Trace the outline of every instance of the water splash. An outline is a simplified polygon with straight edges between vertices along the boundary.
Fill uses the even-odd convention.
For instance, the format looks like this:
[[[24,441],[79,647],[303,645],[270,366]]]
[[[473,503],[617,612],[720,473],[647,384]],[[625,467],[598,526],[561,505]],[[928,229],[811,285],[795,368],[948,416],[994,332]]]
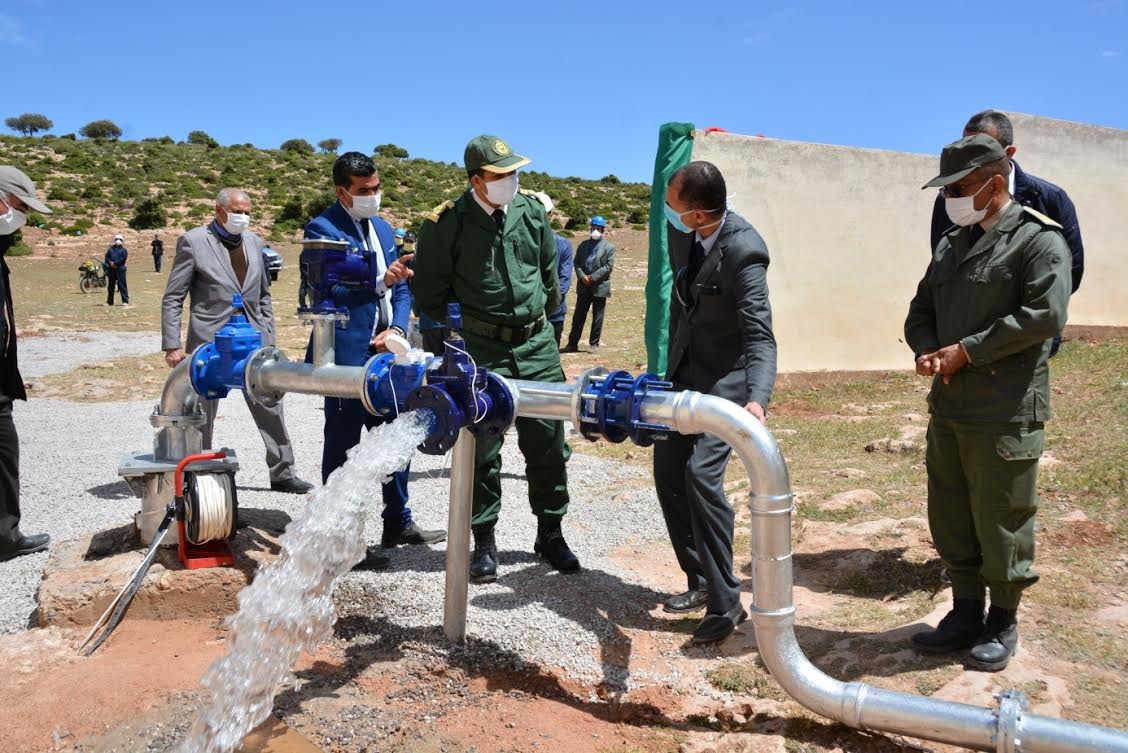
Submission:
[[[211,700],[203,709],[176,753],[230,753],[240,746],[245,736],[269,716],[276,693],[297,681],[292,670],[301,652],[310,651],[331,636],[335,617],[331,596],[336,580],[365,556],[364,527],[369,506],[380,497],[375,484],[404,467],[427,434],[427,419],[414,412],[364,434],[359,444],[349,452],[349,461],[331,475],[326,485],[310,493],[304,511],[290,524],[280,540],[281,552],[276,562],[262,569],[238,597],[238,612],[229,621],[228,654],[214,662],[200,682],[211,692]]]

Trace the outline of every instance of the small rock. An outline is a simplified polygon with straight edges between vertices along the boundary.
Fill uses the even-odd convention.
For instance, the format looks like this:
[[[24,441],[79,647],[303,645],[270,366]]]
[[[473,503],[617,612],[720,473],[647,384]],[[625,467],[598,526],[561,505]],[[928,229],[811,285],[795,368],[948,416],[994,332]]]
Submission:
[[[884,438],[872,441],[865,446],[865,450],[870,453],[879,452],[885,452],[893,454],[903,454],[912,453],[918,451],[921,447],[915,442],[910,440]]]
[[[1063,515],[1059,516],[1059,520],[1063,522],[1076,523],[1088,521],[1089,519],[1085,512],[1079,509],[1077,509]]]
[[[868,489],[857,489],[836,494],[828,500],[820,504],[820,509],[832,512],[849,510],[879,503],[883,500],[876,492]]]
[[[903,415],[903,419],[913,423],[920,423],[926,420],[925,416],[921,414],[917,413],[907,413]]]
[[[868,475],[864,470],[853,468],[844,468],[840,469],[835,469],[831,471],[831,474],[836,477],[851,479],[863,478]]]

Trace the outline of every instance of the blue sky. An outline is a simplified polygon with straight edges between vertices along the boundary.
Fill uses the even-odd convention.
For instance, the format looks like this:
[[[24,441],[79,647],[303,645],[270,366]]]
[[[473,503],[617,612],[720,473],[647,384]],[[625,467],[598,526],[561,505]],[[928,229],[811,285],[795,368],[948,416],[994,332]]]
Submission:
[[[0,53],[4,61],[0,116],[39,111],[56,121],[55,133],[74,131],[90,120],[109,117],[124,128],[126,138],[167,135],[182,140],[190,130],[203,129],[221,142],[276,147],[286,138],[343,138],[346,147],[367,151],[378,143],[395,142],[417,156],[460,162],[465,141],[479,132],[498,132],[539,168],[555,174],[649,180],[658,125],[673,120],[780,138],[937,153],[974,110],[992,107],[1128,129],[1128,0],[1076,0],[1072,2],[849,2],[842,0],[779,2],[505,2],[267,2],[263,0],[168,2],[28,0],[0,6]]]

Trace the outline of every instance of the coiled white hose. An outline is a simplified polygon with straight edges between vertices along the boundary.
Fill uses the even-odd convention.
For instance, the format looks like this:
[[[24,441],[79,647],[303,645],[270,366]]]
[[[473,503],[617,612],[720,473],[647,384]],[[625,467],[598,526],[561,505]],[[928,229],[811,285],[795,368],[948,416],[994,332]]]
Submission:
[[[234,524],[234,497],[232,475],[225,473],[196,473],[194,477],[194,496],[186,505],[185,511],[187,535],[190,542],[197,545],[212,541],[224,540],[229,536]],[[194,529],[196,536],[191,536]]]

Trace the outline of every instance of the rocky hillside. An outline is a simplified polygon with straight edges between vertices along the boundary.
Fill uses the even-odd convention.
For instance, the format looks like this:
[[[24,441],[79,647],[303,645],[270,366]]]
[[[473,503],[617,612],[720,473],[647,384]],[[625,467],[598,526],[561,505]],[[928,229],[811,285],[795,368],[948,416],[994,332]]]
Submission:
[[[64,257],[85,253],[117,232],[125,232],[127,244],[143,245],[154,232],[163,236],[168,249],[172,237],[212,216],[215,193],[226,185],[246,188],[254,200],[254,228],[276,243],[298,238],[302,226],[334,200],[330,175],[334,154],[293,147],[285,149],[259,149],[250,144],[223,147],[208,139],[194,139],[202,143],[175,142],[167,137],[137,141],[99,141],[50,136],[32,137],[0,136],[0,164],[15,164],[31,176],[55,212],[49,218],[33,215],[24,234],[25,252]],[[523,170],[522,187],[549,192],[559,207],[554,223],[565,232],[585,225],[591,214],[604,214],[615,227],[646,223],[651,193],[648,184],[624,183],[612,174],[596,181]],[[383,144],[375,157],[382,175],[385,214],[400,226],[418,226],[423,212],[459,193],[467,182],[459,165],[409,157],[404,149]]]

